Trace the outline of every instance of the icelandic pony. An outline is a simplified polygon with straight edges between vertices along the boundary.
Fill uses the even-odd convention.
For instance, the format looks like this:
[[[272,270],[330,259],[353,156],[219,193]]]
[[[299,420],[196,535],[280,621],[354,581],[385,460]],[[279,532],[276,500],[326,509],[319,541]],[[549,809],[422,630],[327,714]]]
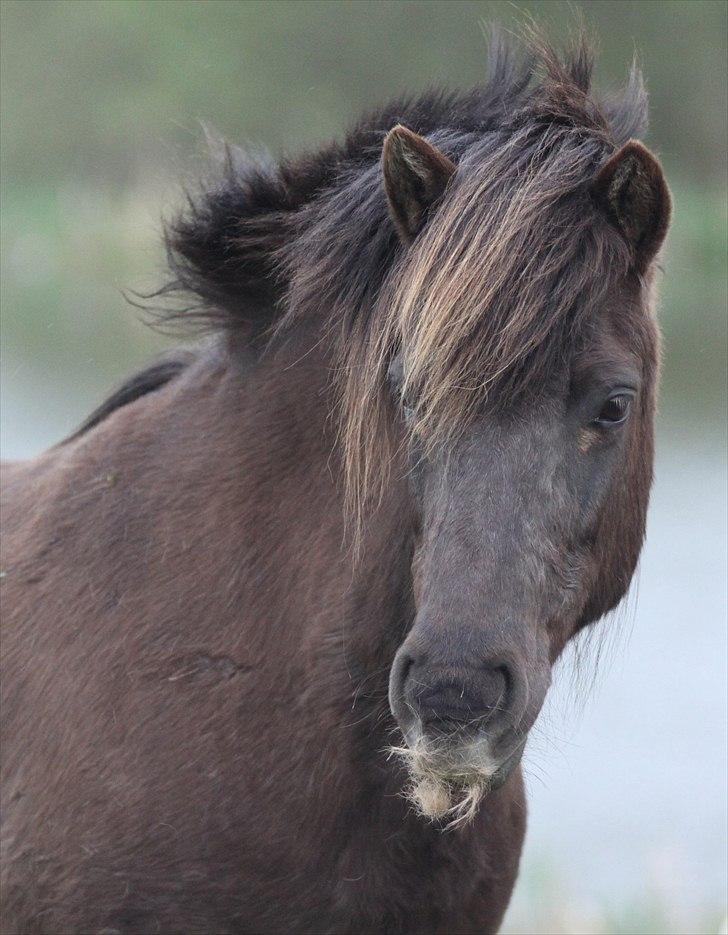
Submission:
[[[658,344],[652,297],[655,263],[671,213],[667,186],[655,157],[633,138],[645,129],[646,99],[637,71],[619,96],[601,98],[590,91],[591,55],[583,42],[564,60],[543,43],[520,59],[502,44],[495,49],[483,87],[395,102],[364,120],[343,142],[281,164],[257,164],[228,149],[223,169],[166,230],[173,279],[162,292],[187,294],[185,318],[205,324],[213,338],[132,378],[69,439],[28,463],[6,466],[3,507],[3,888],[5,931],[123,933],[460,933],[497,931],[514,885],[526,822],[520,755],[548,688],[552,666],[569,640],[616,605],[626,592],[641,548],[651,478]]]

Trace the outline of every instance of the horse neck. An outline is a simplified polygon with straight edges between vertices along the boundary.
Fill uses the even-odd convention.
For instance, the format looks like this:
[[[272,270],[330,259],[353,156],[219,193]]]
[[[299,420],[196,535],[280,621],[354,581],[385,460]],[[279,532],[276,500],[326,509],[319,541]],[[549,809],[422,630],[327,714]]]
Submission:
[[[207,421],[216,421],[222,400],[226,400],[211,453],[220,471],[236,477],[238,548],[229,543],[231,559],[254,571],[257,593],[245,596],[280,628],[278,638],[291,647],[291,665],[306,657],[315,671],[327,665],[326,678],[336,668],[346,684],[344,702],[351,707],[350,693],[359,679],[367,679],[375,694],[386,697],[386,673],[397,646],[411,619],[411,584],[412,525],[408,518],[406,481],[395,477],[376,512],[367,521],[358,558],[351,546],[351,524],[345,512],[342,470],[330,377],[333,365],[316,334],[301,333],[242,367],[243,354],[231,345],[227,367],[221,378],[223,392],[210,401],[217,408]]]

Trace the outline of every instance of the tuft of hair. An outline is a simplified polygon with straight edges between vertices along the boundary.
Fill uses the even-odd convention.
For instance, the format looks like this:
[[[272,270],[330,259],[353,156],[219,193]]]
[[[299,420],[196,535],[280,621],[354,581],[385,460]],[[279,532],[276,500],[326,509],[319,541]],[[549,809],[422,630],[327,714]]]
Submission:
[[[444,822],[444,830],[451,830],[470,823],[477,814],[480,803],[489,790],[494,770],[484,749],[479,743],[454,743],[444,740],[438,741],[422,736],[411,746],[397,746],[390,748],[390,754],[399,758],[407,769],[410,779],[403,792],[419,815],[429,820]]]
[[[589,184],[602,164],[623,144],[646,129],[647,100],[639,71],[634,66],[623,92],[602,98],[591,91],[592,49],[582,34],[563,56],[532,29],[520,44],[493,34],[485,83],[466,92],[432,91],[415,98],[397,100],[364,118],[342,141],[289,161],[249,160],[241,151],[225,147],[217,174],[189,198],[187,210],[167,226],[166,239],[172,278],[158,295],[186,297],[181,307],[165,311],[165,321],[187,320],[208,327],[240,330],[267,343],[305,321],[320,325],[328,342],[340,405],[340,426],[350,508],[357,520],[377,500],[396,452],[387,371],[392,358],[401,352],[404,365],[403,392],[413,413],[410,437],[431,452],[460,431],[483,405],[525,396],[543,380],[579,333],[581,312],[588,310],[629,267],[629,247],[596,206]],[[408,248],[402,246],[388,209],[380,165],[383,138],[397,123],[424,137],[457,167],[446,197]]]
[[[458,165],[448,185],[448,195],[406,254],[402,255],[379,290],[373,312],[356,316],[342,345],[343,438],[351,509],[359,522],[368,503],[377,503],[396,453],[391,443],[392,394],[386,377],[394,355],[401,354],[403,377],[399,392],[410,410],[409,441],[429,455],[444,448],[486,407],[516,405],[536,393],[578,342],[586,318],[631,267],[630,245],[609,222],[594,199],[592,185],[599,169],[623,141],[645,124],[643,88],[634,69],[622,103],[613,97],[606,106],[590,92],[592,55],[584,38],[562,60],[551,47],[532,37],[526,71],[532,76],[528,84],[500,90],[501,99],[509,100],[496,126],[466,138],[433,133],[428,139]],[[496,58],[495,75],[504,70]]]

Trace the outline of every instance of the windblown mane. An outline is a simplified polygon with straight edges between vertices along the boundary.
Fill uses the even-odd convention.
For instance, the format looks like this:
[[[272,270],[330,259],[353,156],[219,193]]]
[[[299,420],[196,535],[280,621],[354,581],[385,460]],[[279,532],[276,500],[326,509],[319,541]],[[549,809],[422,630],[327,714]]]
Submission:
[[[394,354],[402,352],[405,377],[403,391],[414,414],[411,433],[430,447],[457,432],[487,400],[520,397],[541,382],[580,332],[580,312],[592,307],[629,265],[628,246],[593,203],[589,186],[601,165],[622,143],[646,130],[647,102],[640,74],[634,66],[621,95],[599,98],[591,92],[592,53],[583,36],[563,58],[534,34],[520,53],[499,37],[493,42],[485,85],[463,93],[434,91],[412,100],[400,100],[363,119],[343,141],[313,154],[276,164],[251,161],[227,146],[220,176],[189,201],[187,211],[167,226],[166,239],[173,278],[161,291],[191,298],[168,316],[246,332],[251,341],[263,342],[303,321],[319,321],[329,334],[342,403],[341,427],[350,491],[365,497],[381,481],[388,421],[387,369]],[[442,205],[408,251],[403,251],[388,212],[379,166],[383,137],[397,122],[426,137],[458,166]]]

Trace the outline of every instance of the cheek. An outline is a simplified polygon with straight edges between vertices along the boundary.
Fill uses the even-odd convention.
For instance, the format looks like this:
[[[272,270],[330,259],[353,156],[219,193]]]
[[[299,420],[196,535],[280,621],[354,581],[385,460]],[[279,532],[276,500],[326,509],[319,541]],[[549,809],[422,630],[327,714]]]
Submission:
[[[583,547],[577,550],[565,551],[554,576],[557,583],[558,595],[554,603],[554,611],[548,621],[548,628],[551,663],[556,660],[569,640],[580,627],[580,621],[598,579],[598,561],[593,549]]]
[[[621,437],[610,440],[605,438],[599,433],[592,430],[584,430],[579,439],[577,456],[575,460],[573,481],[570,485],[570,492],[576,504],[577,519],[576,524],[582,531],[582,537],[593,532],[605,509],[609,509],[614,490],[619,486],[620,475],[624,473],[624,464],[625,438]]]

